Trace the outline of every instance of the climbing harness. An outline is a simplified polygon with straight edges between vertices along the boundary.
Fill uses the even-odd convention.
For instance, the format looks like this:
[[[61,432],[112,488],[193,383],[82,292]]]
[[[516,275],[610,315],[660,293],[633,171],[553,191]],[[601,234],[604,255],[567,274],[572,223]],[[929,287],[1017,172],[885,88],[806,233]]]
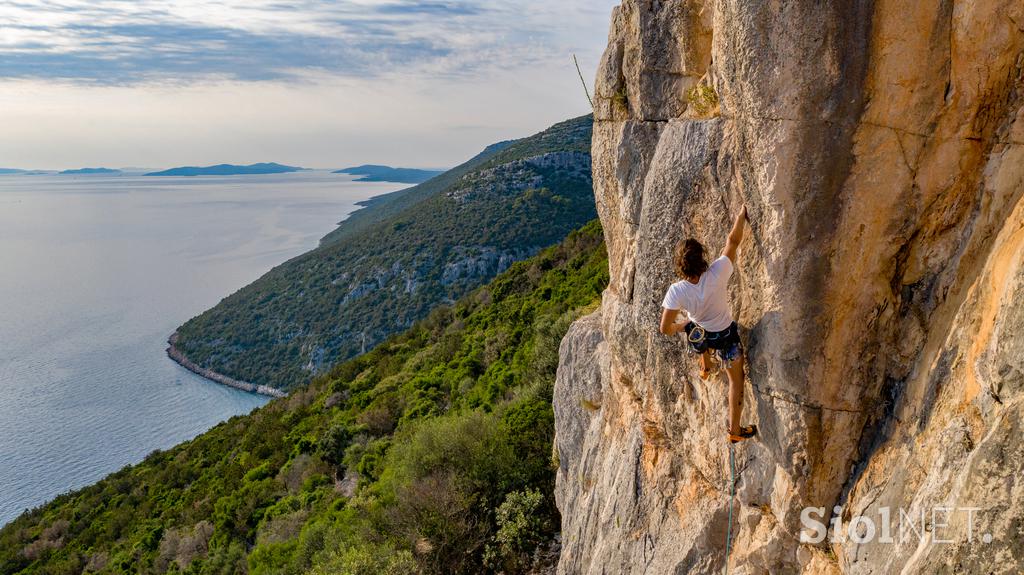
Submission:
[[[740,345],[735,321],[725,330],[718,332],[709,332],[704,328],[691,321],[686,327],[687,351],[691,356],[699,356],[711,350],[718,352],[711,354],[714,359],[722,361],[716,361],[718,370],[730,367],[733,359],[726,359],[724,355],[723,340],[727,346],[733,340],[738,348]]]
[[[733,511],[735,492],[735,475],[734,448],[731,442],[727,444],[730,458],[730,470],[731,474],[730,485],[730,497],[728,519],[728,525],[724,563],[724,573],[728,575],[728,567],[731,542],[731,535]]]
[[[701,349],[701,350],[706,349],[706,330],[702,327],[696,324],[690,331],[687,337],[689,342],[694,347],[690,348],[696,353],[696,350]]]

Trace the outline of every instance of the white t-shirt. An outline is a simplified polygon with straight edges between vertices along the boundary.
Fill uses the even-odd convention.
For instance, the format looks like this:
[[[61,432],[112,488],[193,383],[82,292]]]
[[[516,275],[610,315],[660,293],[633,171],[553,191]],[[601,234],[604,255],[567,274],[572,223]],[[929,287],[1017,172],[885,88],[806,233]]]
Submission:
[[[726,330],[733,321],[729,310],[727,285],[733,270],[733,264],[724,254],[710,264],[709,268],[700,278],[698,283],[694,284],[685,279],[672,284],[668,289],[662,305],[666,309],[685,310],[691,321],[710,332],[716,332]]]

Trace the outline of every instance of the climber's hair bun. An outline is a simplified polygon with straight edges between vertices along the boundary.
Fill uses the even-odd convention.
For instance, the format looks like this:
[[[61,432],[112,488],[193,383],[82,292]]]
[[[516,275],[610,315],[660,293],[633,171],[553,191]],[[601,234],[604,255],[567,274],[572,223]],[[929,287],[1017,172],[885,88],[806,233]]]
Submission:
[[[708,268],[708,264],[705,258],[705,248],[700,242],[693,238],[689,238],[679,242],[676,247],[674,257],[675,269],[676,275],[682,279],[689,277],[699,278]]]

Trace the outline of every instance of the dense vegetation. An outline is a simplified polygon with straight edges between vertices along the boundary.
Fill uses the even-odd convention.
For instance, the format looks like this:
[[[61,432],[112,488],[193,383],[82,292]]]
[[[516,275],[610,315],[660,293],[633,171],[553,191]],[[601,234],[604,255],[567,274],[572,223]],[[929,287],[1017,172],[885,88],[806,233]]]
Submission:
[[[534,137],[493,146],[473,160],[416,187],[375,200],[323,241],[320,247],[280,266],[179,328],[178,348],[193,362],[236,379],[287,389],[306,383],[312,373],[322,373],[337,362],[359,354],[394,333],[406,329],[440,303],[450,303],[489,280],[507,266],[557,242],[596,215],[590,175],[589,152],[592,124],[590,116],[558,124]]]
[[[289,574],[524,573],[557,531],[558,519],[553,500],[551,397],[559,342],[573,319],[595,304],[607,280],[607,259],[596,220],[532,259],[514,264],[509,270],[451,306],[441,306],[404,333],[392,337],[367,354],[341,364],[307,386],[246,416],[235,417],[193,440],[120,471],[92,486],[61,497],[0,529],[0,573],[55,574],[90,572],[118,573]]]
[[[356,236],[374,228],[379,223],[409,208],[417,203],[444,191],[448,187],[456,183],[459,179],[468,174],[513,142],[507,141],[490,145],[476,156],[456,167],[419,185],[374,197],[359,204],[369,209],[358,210],[339,223],[337,228],[323,237],[320,244],[325,245]]]

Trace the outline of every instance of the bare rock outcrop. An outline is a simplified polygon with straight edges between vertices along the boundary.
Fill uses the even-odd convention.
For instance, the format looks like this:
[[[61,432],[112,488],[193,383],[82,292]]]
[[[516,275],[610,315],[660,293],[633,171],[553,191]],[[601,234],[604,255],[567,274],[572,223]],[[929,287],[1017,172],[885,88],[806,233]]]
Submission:
[[[594,186],[609,253],[611,281],[598,311],[576,323],[564,340],[555,397],[558,473],[556,494],[563,518],[560,573],[714,573],[726,566],[735,573],[1018,573],[1024,570],[1024,129],[1024,6],[1019,0],[794,2],[626,0],[613,13],[609,44],[597,76],[593,149]],[[736,447],[736,498],[730,503],[724,376],[701,382],[681,340],[657,332],[661,297],[671,280],[671,247],[684,236],[702,238],[715,253],[722,248],[730,217],[743,203],[752,217],[730,294],[750,360],[744,419],[759,424],[761,437]],[[806,508],[819,508],[827,525],[836,506],[843,527],[820,541],[801,541]],[[730,504],[733,520],[730,554],[725,556]]]

